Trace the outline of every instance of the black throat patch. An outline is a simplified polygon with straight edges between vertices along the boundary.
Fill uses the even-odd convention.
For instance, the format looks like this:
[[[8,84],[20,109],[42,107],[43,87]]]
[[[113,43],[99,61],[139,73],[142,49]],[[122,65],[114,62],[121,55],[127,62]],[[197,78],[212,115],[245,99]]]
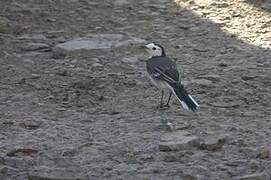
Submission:
[[[161,48],[162,52],[162,55],[160,56],[166,56],[166,54],[164,48],[159,44],[155,43],[153,44]]]

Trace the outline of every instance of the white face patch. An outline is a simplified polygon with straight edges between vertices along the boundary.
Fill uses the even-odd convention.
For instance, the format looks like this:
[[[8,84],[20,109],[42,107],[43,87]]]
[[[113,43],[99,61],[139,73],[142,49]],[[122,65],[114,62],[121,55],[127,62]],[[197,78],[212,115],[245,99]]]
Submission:
[[[164,50],[160,49],[162,48],[158,46],[153,43],[150,43],[145,46],[147,51],[151,56],[151,57],[156,56],[162,56],[162,51]]]

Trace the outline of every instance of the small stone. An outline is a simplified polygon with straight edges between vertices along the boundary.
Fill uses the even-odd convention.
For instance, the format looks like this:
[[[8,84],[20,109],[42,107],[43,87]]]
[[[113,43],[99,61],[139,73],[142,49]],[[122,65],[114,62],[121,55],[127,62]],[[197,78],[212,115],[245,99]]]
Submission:
[[[168,162],[177,162],[181,160],[179,159],[181,159],[186,155],[190,155],[192,154],[191,151],[179,151],[177,152],[166,152],[163,156],[163,161]]]
[[[61,111],[66,111],[67,109],[63,107],[58,107],[60,108],[56,108],[56,110]]]
[[[62,35],[66,32],[62,30],[56,30],[54,31],[49,31],[46,33],[46,37],[49,38],[53,38],[64,37]]]
[[[194,47],[193,50],[199,52],[208,52],[209,50],[209,49],[197,47]]]
[[[185,122],[187,123],[179,123],[175,125],[176,130],[185,130],[191,128],[192,128],[192,124]]]
[[[69,74],[67,70],[62,70],[55,73],[58,75],[61,76],[68,76]]]
[[[32,35],[27,34],[23,35],[17,38],[20,40],[35,40],[44,41],[48,39],[42,34],[34,34]]]
[[[270,149],[269,149],[266,147],[262,148],[258,150],[257,158],[264,159],[268,159],[270,156]]]
[[[223,61],[219,63],[218,66],[223,67],[228,67],[228,63],[224,61]]]
[[[24,43],[22,46],[22,50],[27,51],[40,51],[44,52],[52,50],[51,49],[49,45],[44,43]]]
[[[226,136],[222,135],[208,135],[208,136],[203,139],[205,140],[201,143],[200,148],[201,148],[205,150],[214,151],[221,150],[226,141]]]
[[[46,18],[46,21],[51,22],[55,22],[58,21],[54,18]]]
[[[212,81],[205,79],[195,79],[191,81],[192,84],[196,84],[200,86],[209,86],[213,84]]]
[[[248,164],[251,169],[256,169],[254,170],[259,169],[260,164],[259,163],[258,161],[254,160],[250,160],[250,162]]]
[[[218,75],[212,74],[214,75],[204,75],[197,77],[200,79],[204,79],[209,80],[213,82],[219,82],[221,79],[222,78]]]
[[[184,174],[181,179],[186,180],[197,180],[198,179],[196,175],[188,174]]]
[[[226,166],[235,167],[241,166],[242,165],[247,164],[247,161],[245,160],[237,160],[233,161],[229,161],[225,163]]]
[[[138,159],[145,162],[147,161],[151,161],[155,158],[151,155],[149,154],[142,154],[136,157],[140,158]]]
[[[241,14],[241,12],[239,11],[233,11],[232,13],[232,17],[239,17]]]
[[[19,126],[23,128],[31,130],[38,129],[39,128],[41,124],[39,122],[33,121],[27,121],[19,123]]]
[[[18,169],[8,166],[1,166],[0,164],[0,174],[14,173],[18,171]]]
[[[62,36],[58,37],[57,36],[54,40],[55,42],[60,43],[64,43],[66,40],[66,38]]]
[[[0,173],[2,174],[6,174],[8,170],[8,167],[6,166],[0,166]]]
[[[28,148],[19,148],[17,149],[13,149],[7,153],[7,156],[13,157],[14,156],[30,156],[34,154],[37,154],[38,152],[39,151],[34,149]]]
[[[33,171],[29,173],[28,178],[30,180],[86,180],[86,178],[79,173],[75,172],[75,170],[73,170],[62,168],[56,168],[52,169],[43,167],[42,168],[33,170]]]
[[[210,2],[210,6],[215,6],[219,8],[225,8],[229,6],[230,5],[226,2],[218,2],[220,1],[216,2],[215,1],[211,3]]]
[[[199,145],[199,138],[196,136],[191,135],[186,131],[177,131],[173,132],[169,132],[165,134],[161,137],[161,142],[159,143],[159,147],[160,151],[172,151],[185,150],[190,149]]]
[[[34,79],[38,79],[42,76],[39,74],[31,74],[31,77],[29,78]]]
[[[222,108],[236,108],[240,106],[240,102],[215,102],[217,103],[212,103],[212,106]]]
[[[121,173],[126,172],[131,172],[129,173],[133,172],[136,172],[137,170],[137,165],[135,164],[131,164],[121,163],[117,165],[114,167],[114,170]]]
[[[262,173],[256,173],[252,174],[239,177],[238,177],[235,179],[242,180],[267,180],[268,179],[266,174]]]
[[[92,67],[98,68],[103,67],[103,65],[99,63],[94,63],[93,62]]]
[[[151,8],[156,9],[165,9],[166,7],[162,4],[151,4],[147,7]]]
[[[11,33],[12,32],[12,28],[8,19],[1,17],[0,18],[0,33]]]
[[[216,169],[224,171],[227,171],[228,170],[228,166],[227,168],[224,164],[218,164],[216,167]]]
[[[252,80],[258,77],[257,75],[245,75],[240,78],[245,81]]]
[[[189,24],[183,24],[181,23],[177,26],[181,29],[188,30],[193,27]],[[181,47],[180,46],[180,48],[181,48]]]

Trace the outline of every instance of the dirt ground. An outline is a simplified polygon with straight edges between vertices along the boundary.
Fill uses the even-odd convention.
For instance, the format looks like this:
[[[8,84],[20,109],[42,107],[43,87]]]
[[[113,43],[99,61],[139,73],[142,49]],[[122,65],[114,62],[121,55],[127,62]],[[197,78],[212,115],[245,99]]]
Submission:
[[[178,179],[190,180],[253,179],[268,180],[271,176],[271,73],[270,69],[271,49],[271,5],[270,1],[234,0],[106,0],[16,0],[6,1],[0,0],[0,170],[0,180],[41,180],[44,173],[54,179],[61,174],[62,179],[78,179],[169,180]],[[88,36],[90,34],[122,34],[160,43],[165,47],[167,55],[176,60],[186,87],[201,106],[197,113],[186,112],[174,98],[168,110],[158,110],[156,107],[159,101],[160,94],[150,83],[145,74],[145,60],[147,56],[139,46],[132,46],[110,51],[78,51],[63,55],[56,55],[53,49],[58,44],[75,38]],[[162,136],[170,131],[165,121],[171,122],[175,128],[187,131],[192,135],[204,138],[210,134],[225,136],[226,141],[221,149],[213,150],[194,148],[176,151],[161,151],[158,146]]]

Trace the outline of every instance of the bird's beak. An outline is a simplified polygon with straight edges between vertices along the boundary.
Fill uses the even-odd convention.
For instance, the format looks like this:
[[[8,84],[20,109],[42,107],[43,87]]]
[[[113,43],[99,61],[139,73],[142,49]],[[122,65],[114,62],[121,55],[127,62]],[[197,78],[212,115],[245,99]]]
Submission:
[[[148,46],[144,45],[139,46],[143,49],[147,49],[147,47]]]

